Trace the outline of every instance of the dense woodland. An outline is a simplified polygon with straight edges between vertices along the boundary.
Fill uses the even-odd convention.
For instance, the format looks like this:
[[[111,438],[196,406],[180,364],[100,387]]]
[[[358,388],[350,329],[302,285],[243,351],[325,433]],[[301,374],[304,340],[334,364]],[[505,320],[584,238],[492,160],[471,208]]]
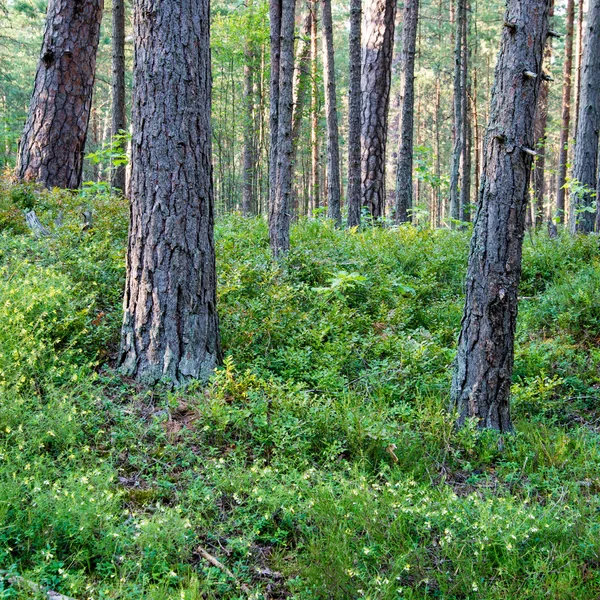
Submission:
[[[596,599],[600,597],[600,224],[598,148],[600,127],[600,0],[244,0],[0,0],[0,598],[106,599],[235,598],[278,599]]]

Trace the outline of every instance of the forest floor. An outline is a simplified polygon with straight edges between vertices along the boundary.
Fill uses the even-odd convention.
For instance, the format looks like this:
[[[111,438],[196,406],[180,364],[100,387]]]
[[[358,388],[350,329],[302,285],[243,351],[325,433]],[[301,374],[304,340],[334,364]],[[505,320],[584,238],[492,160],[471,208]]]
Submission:
[[[63,225],[50,237],[36,240],[26,231],[21,210],[33,198],[28,190],[3,188],[0,196],[0,598],[27,598],[34,592],[16,576],[78,599],[258,598],[335,599],[596,599],[600,597],[600,255],[598,236],[550,239],[543,233],[526,236],[512,404],[516,433],[505,437],[468,426],[457,432],[447,408],[454,349],[460,322],[469,233],[408,227],[338,231],[326,220],[302,220],[293,227],[291,253],[280,265],[271,261],[265,222],[236,216],[218,219],[216,232],[221,328],[226,361],[207,387],[141,389],[110,368],[118,346],[128,207],[116,198],[96,195],[94,229],[81,231],[79,198],[57,193],[36,197],[36,208],[44,224],[63,212]]]

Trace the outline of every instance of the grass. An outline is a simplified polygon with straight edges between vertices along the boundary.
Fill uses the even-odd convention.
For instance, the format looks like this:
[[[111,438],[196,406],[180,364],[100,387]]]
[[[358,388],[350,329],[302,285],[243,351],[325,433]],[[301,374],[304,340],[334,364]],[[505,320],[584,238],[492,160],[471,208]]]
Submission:
[[[338,231],[326,220],[301,221],[292,228],[292,250],[282,266],[270,260],[266,224],[234,215],[217,222],[219,303],[226,362],[207,387],[141,389],[110,368],[118,345],[128,207],[101,192],[89,199],[96,212],[93,232],[82,232],[79,214],[81,197],[3,187],[0,196],[0,419],[0,598],[30,598],[32,591],[7,584],[15,574],[75,598],[244,598],[243,582],[255,598],[486,599],[597,599],[600,595],[600,501],[598,298],[600,269],[597,237],[550,239],[542,234],[526,237],[513,395],[516,435],[504,437],[469,426],[457,432],[447,411],[449,380],[462,307],[462,288],[469,233],[411,228]],[[64,223],[51,239],[35,240],[22,227],[19,202],[33,198],[45,224],[62,212]],[[233,578],[201,557],[201,546],[233,572]]]

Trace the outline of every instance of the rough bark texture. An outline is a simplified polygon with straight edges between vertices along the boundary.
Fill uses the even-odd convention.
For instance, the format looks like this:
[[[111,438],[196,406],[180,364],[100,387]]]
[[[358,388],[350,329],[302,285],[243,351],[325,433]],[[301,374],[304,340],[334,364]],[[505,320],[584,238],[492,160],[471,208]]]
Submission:
[[[584,186],[579,193],[573,193],[571,201],[570,228],[573,234],[577,232],[586,233],[593,231],[595,222],[595,214],[589,210],[594,202],[597,183],[598,139],[600,127],[600,0],[590,0],[584,40],[583,61],[581,79],[580,102],[573,173],[573,178],[578,182],[578,186]]]
[[[560,224],[564,223],[565,207],[565,188],[568,158],[568,149],[570,128],[572,76],[573,50],[573,40],[575,5],[574,0],[567,0],[566,17],[565,50],[563,73],[562,107],[561,116],[561,131],[560,136],[557,193],[556,206],[556,215]]]
[[[412,208],[412,192],[414,109],[414,76],[419,0],[405,0],[401,41],[402,45],[401,66],[401,103],[400,126],[396,187],[396,221],[402,223],[411,221],[410,212]]]
[[[451,159],[450,180],[450,217],[455,220],[459,220],[460,214],[459,181],[460,177],[460,165],[464,150],[464,142],[463,138],[464,132],[463,113],[464,101],[463,103],[464,90],[462,86],[463,80],[462,76],[464,55],[463,54],[463,29],[466,10],[466,0],[457,0],[456,7],[455,25],[454,71],[453,104],[454,110],[453,115],[454,119],[453,123],[454,145]]]
[[[270,102],[269,115],[270,137],[269,162],[269,212],[274,203],[274,198],[277,176],[277,162],[278,150],[277,146],[278,136],[279,85],[281,41],[281,29],[282,7],[281,0],[269,0],[270,30],[270,46],[271,54],[270,77]]]
[[[341,225],[341,194],[340,171],[339,142],[336,86],[335,79],[333,35],[333,28],[331,6],[331,0],[322,0],[322,32],[326,119],[327,125],[327,199],[328,217],[334,221],[337,225]]]
[[[95,75],[96,57],[103,6],[103,0],[49,0],[40,60],[38,64],[28,116],[20,143],[16,173],[18,178],[25,181],[37,181],[49,188],[56,187],[74,189],[80,186],[85,143],[92,101],[92,94]]]
[[[362,11],[361,0],[351,0],[350,11],[349,56],[349,103],[348,126],[348,185],[347,189],[348,223],[349,227],[359,226],[361,217],[361,103],[362,99],[361,86],[361,29]]]
[[[365,22],[362,61],[361,89],[362,97],[361,137],[362,141],[361,154],[361,187],[362,203],[369,211],[372,217],[376,219],[383,216],[385,208],[385,158],[387,135],[387,126],[390,92],[391,74],[396,8],[396,0],[372,0],[365,11]]]
[[[471,166],[471,121],[469,107],[469,94],[470,90],[469,77],[469,65],[470,59],[468,41],[468,14],[469,8],[466,3],[463,8],[462,27],[462,50],[461,73],[461,104],[462,126],[461,139],[462,137],[462,151],[460,159],[460,179],[459,202],[459,220],[462,222],[470,221]]]
[[[254,78],[254,50],[250,41],[246,41],[244,72],[244,134],[243,157],[242,210],[243,216],[249,216],[252,212],[254,203],[254,181],[255,161],[254,154],[255,142],[254,137],[255,133],[254,122],[254,100],[253,96]]]
[[[541,77],[533,79],[524,76],[524,71],[541,72],[542,57],[548,24],[548,0],[508,0],[506,21],[515,25],[511,28],[504,28],[495,76],[478,207],[471,244],[466,281],[466,298],[451,393],[452,405],[458,408],[458,426],[463,425],[468,418],[475,418],[479,426],[505,431],[512,430],[509,406],[509,398],[513,361],[518,286],[520,278],[526,204],[532,161],[532,156],[528,153],[534,141],[533,125]]]
[[[295,0],[282,0],[281,9],[280,52],[279,63],[280,67],[278,79],[279,103],[277,113],[276,170],[275,191],[269,211],[269,228],[271,249],[275,257],[289,250],[290,244],[291,199],[292,185],[292,128],[294,52]]]
[[[113,0],[112,31],[112,123],[111,132],[113,137],[126,129],[125,74],[125,11],[124,0]],[[112,187],[124,193],[126,181],[126,165],[119,165],[114,168],[111,183]]]
[[[216,300],[216,278],[213,233],[213,197],[211,151],[211,84],[208,0],[134,0],[135,62],[134,66],[131,213],[120,362],[125,373],[146,384],[152,384],[165,377],[178,385],[192,378],[207,379],[221,359]]]

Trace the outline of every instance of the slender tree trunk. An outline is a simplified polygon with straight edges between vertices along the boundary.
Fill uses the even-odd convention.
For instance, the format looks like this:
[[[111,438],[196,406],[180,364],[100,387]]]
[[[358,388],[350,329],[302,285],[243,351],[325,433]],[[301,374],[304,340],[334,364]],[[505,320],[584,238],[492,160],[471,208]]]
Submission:
[[[479,426],[505,431],[512,431],[509,404],[509,397],[514,355],[514,344],[527,192],[529,185],[534,137],[533,126],[541,77],[531,78],[524,76],[524,68],[534,73],[541,73],[543,51],[548,29],[548,0],[508,0],[505,22],[512,26],[504,28],[495,75],[480,194],[469,257],[466,282],[466,297],[451,393],[452,405],[458,409],[458,426],[463,425],[467,419],[474,418]]]
[[[113,0],[112,29],[112,98],[113,102],[112,111],[112,137],[127,130],[126,115],[125,88],[125,11],[124,0]],[[111,187],[125,193],[126,165],[119,165],[113,168]]]
[[[564,187],[566,182],[568,155],[569,138],[570,130],[572,74],[573,50],[573,36],[575,7],[574,0],[567,0],[566,17],[565,48],[565,52],[563,72],[562,108],[561,115],[561,127],[559,149],[559,156],[556,209],[558,222],[564,224],[565,204],[565,191]]]
[[[414,76],[419,0],[405,0],[404,17],[402,27],[401,88],[401,106],[400,129],[396,186],[396,221],[402,223],[411,221],[412,199],[413,143],[414,121]]]
[[[292,122],[293,100],[294,46],[295,6],[295,0],[281,0],[280,54],[278,82],[279,104],[277,112],[276,171],[275,191],[269,211],[269,228],[271,249],[275,257],[288,251],[290,246],[291,195],[292,189]]]
[[[269,177],[269,211],[271,211],[275,201],[274,199],[277,177],[277,165],[278,149],[277,145],[278,137],[278,119],[280,84],[279,78],[280,72],[281,34],[282,6],[282,0],[269,0],[271,65],[270,70],[270,132]]]
[[[365,37],[363,45],[361,86],[362,98],[361,136],[362,140],[361,174],[362,180],[361,188],[362,202],[374,219],[384,216],[386,199],[385,186],[385,158],[387,135],[387,123],[390,94],[391,74],[396,8],[396,0],[371,0],[365,12]]]
[[[196,378],[206,380],[220,361],[221,357],[216,299],[216,276],[213,234],[213,197],[211,143],[211,77],[209,35],[209,0],[134,0],[134,23],[135,55],[133,109],[134,139],[132,153],[131,216],[120,362],[125,373],[146,384],[153,384],[166,377],[177,385]]]
[[[454,142],[451,162],[450,179],[450,218],[457,221],[460,217],[459,181],[460,177],[460,165],[464,150],[463,98],[464,92],[462,88],[463,57],[463,28],[466,11],[466,0],[457,0],[456,5],[454,52],[454,85],[453,96],[454,118],[453,124]]]
[[[575,102],[573,138],[576,138],[578,125],[581,87],[582,65],[583,58],[584,14],[583,10],[585,0],[579,0],[578,5],[578,15],[577,28],[578,32],[577,39],[577,50],[576,55],[577,59],[575,93]]]
[[[535,136],[535,148],[539,152],[534,164],[533,188],[534,192],[533,205],[535,218],[534,219],[534,224],[536,228],[541,227],[544,221],[544,199],[546,191],[545,180],[545,162],[546,140],[546,133],[548,113],[549,81],[544,78],[541,85],[534,128]],[[548,38],[545,48],[544,55],[544,65],[549,66],[552,56],[552,49],[551,38]],[[554,8],[554,0],[550,0],[549,15],[550,20],[553,16]]]
[[[310,70],[310,39],[312,23],[312,12],[309,5],[302,27],[296,53],[293,89],[294,104],[293,109],[292,124],[293,156],[294,163],[297,152],[305,102],[306,102],[308,74]]]
[[[16,173],[19,179],[27,181],[37,181],[49,188],[55,187],[77,189],[81,182],[83,158],[92,101],[92,94],[95,76],[96,59],[103,6],[103,0],[49,0],[43,42],[27,119],[20,143]]]
[[[349,103],[348,126],[348,186],[347,190],[348,222],[349,227],[359,226],[361,218],[361,104],[362,100],[361,87],[361,29],[362,11],[361,0],[351,0],[350,11],[349,58]]]
[[[317,14],[318,0],[312,0],[311,11],[312,11],[311,30],[311,201],[312,209],[318,209],[320,204],[320,190],[318,136],[318,72],[317,63],[318,59],[317,48]]]
[[[243,162],[242,205],[242,213],[245,217],[251,215],[255,204],[254,199],[255,157],[255,138],[254,100],[253,96],[254,84],[254,67],[255,55],[253,46],[249,37],[246,41],[245,53],[244,76],[244,106],[245,110],[244,131]],[[251,4],[249,1],[247,9],[251,9]]]
[[[600,127],[600,0],[590,0],[584,41],[583,60],[583,68],[581,78],[580,102],[573,175],[579,189],[572,194],[571,203],[570,229],[572,233],[588,233],[594,230],[595,216],[592,210],[597,185],[598,147],[598,138]]]
[[[435,162],[436,188],[436,204],[433,222],[435,228],[440,227],[442,220],[442,208],[441,179],[441,158],[440,153],[441,149],[440,138],[441,106],[441,97],[439,77],[439,72],[435,84],[435,126]]]
[[[462,142],[462,151],[460,161],[460,171],[459,210],[459,220],[463,222],[470,221],[470,202],[471,180],[471,122],[469,106],[469,61],[468,30],[468,7],[466,1],[463,7],[462,30],[462,50],[461,73],[461,100],[462,130],[461,134]]]
[[[331,8],[331,0],[322,0],[322,31],[326,119],[327,125],[327,197],[328,217],[334,221],[337,226],[341,225],[341,197],[339,143],[339,139],[334,59],[333,34],[333,26]]]

